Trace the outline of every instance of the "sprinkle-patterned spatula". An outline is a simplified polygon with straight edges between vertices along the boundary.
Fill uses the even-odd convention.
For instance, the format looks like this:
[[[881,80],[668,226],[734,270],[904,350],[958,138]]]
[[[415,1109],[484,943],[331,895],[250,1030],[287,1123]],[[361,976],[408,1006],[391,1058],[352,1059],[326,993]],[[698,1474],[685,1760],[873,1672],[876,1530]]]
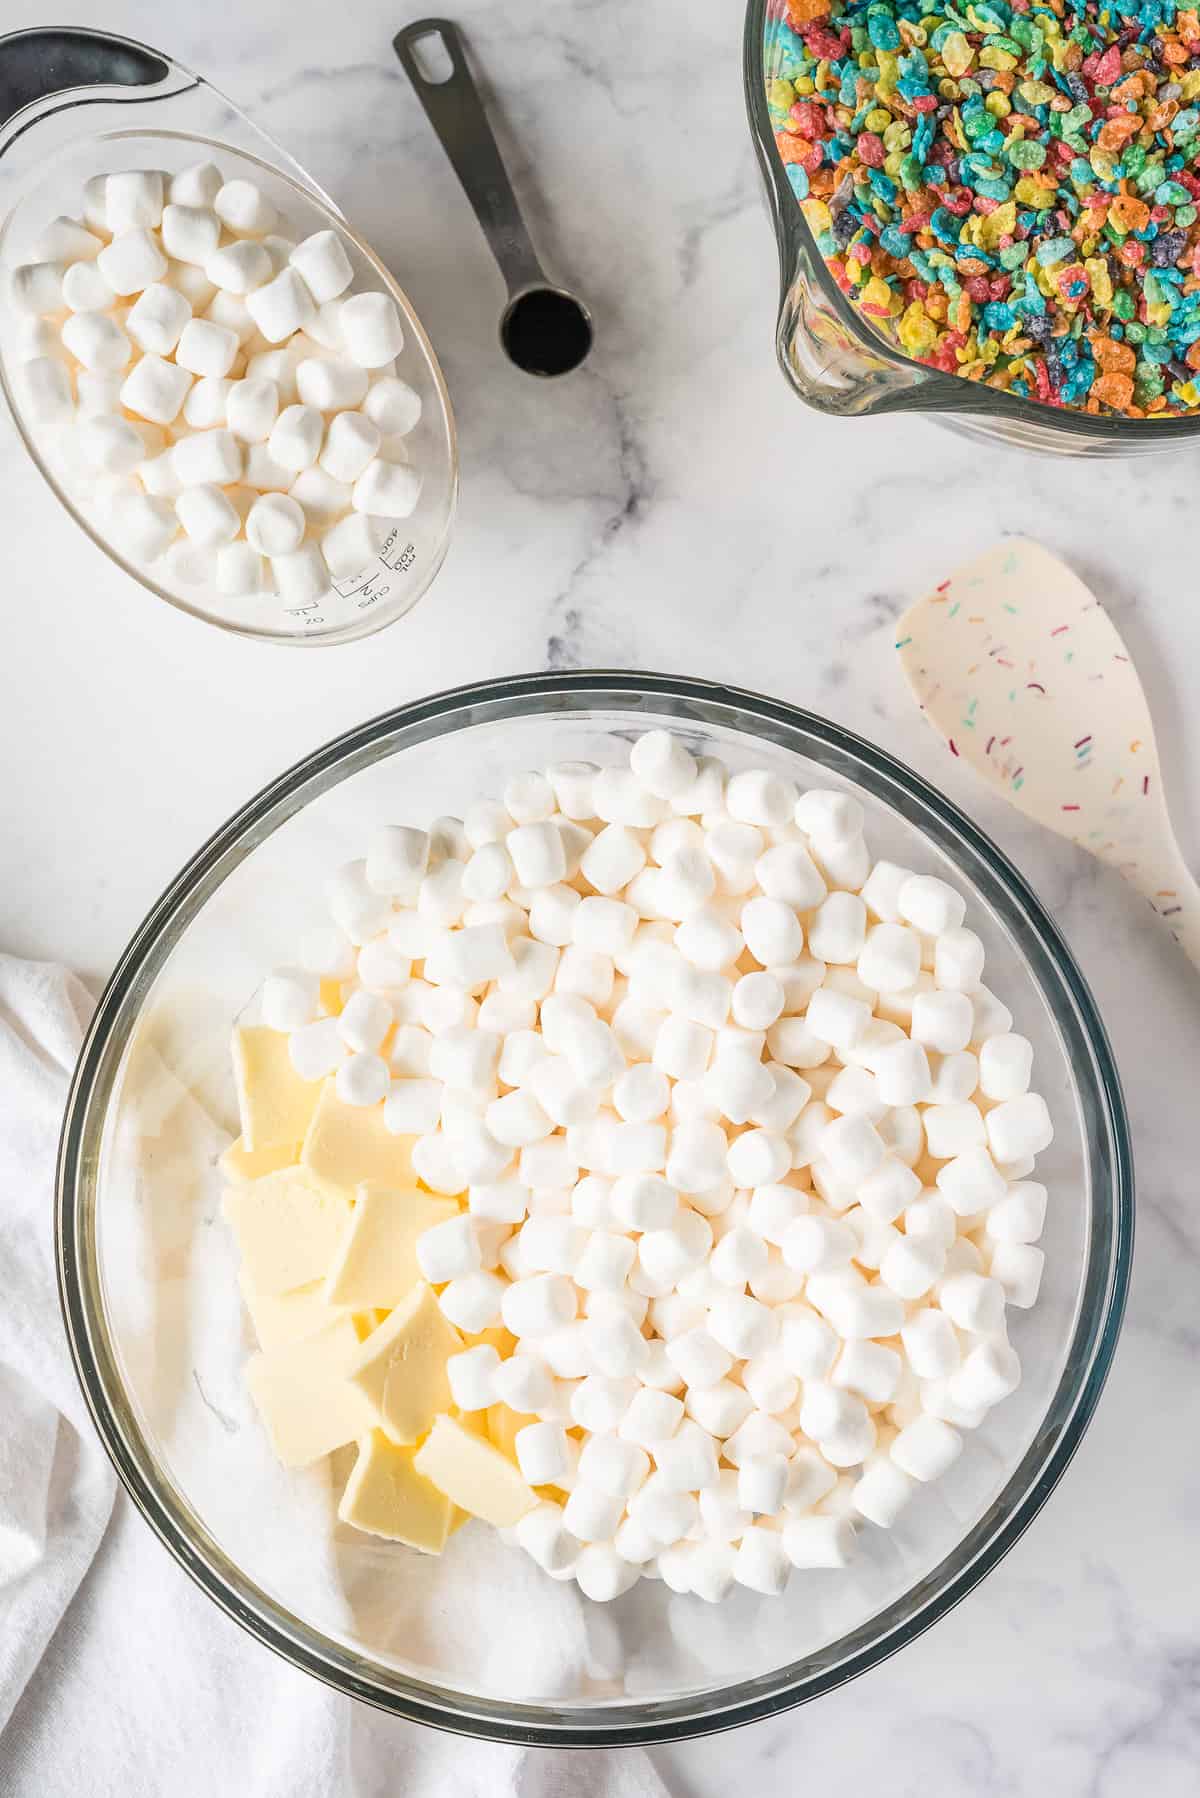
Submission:
[[[958,571],[904,614],[897,631],[899,658],[920,707],[954,752],[1018,809],[1116,868],[1151,904],[1195,966],[1200,967],[1200,889],[1183,861],[1166,809],[1148,702],[1126,648],[1099,601],[1069,568],[1036,542],[1014,537]]]

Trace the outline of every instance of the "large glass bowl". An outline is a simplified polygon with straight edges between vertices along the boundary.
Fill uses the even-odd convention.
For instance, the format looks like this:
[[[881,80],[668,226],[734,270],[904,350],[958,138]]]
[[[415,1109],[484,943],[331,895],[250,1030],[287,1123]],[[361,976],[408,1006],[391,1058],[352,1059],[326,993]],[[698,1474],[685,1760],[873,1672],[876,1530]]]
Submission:
[[[813,1698],[903,1647],[968,1592],[1022,1533],[1061,1475],[1093,1410],[1115,1346],[1130,1264],[1133,1198],[1127,1127],[1116,1072],[1094,1004],[1052,921],[1019,875],[965,816],[891,757],[817,716],[747,693],[683,678],[603,673],[533,675],[451,691],[379,717],[319,750],[249,802],[192,860],[136,933],[100,1003],[78,1067],[62,1138],[57,1225],[62,1301],[78,1372],[103,1441],[139,1510],[199,1585],[259,1640],[343,1691],[414,1719],[475,1735],[561,1746],[664,1740],[735,1725]],[[1038,1166],[1051,1191],[1045,1284],[1037,1308],[1012,1320],[1026,1380],[971,1438],[951,1474],[920,1493],[893,1532],[864,1528],[857,1562],[845,1573],[796,1574],[782,1600],[742,1592],[716,1608],[647,1580],[610,1607],[548,1580],[480,1523],[457,1533],[440,1562],[336,1526],[337,1467],[286,1476],[274,1466],[241,1380],[251,1342],[238,1299],[236,1249],[220,1218],[214,1159],[237,1129],[228,1055],[229,1031],[272,966],[294,959],[298,933],[322,917],[322,882],[380,820],[422,822],[499,791],[509,774],[561,758],[624,759],[632,735],[663,724],[735,767],[765,764],[799,781],[848,788],[863,802],[873,851],[954,880],[987,947],[989,979],[1035,1044],[1037,1083],[1055,1116],[1056,1142]],[[546,1627],[512,1632],[509,1614],[528,1605]]]
[[[1050,407],[929,368],[905,355],[894,338],[851,305],[835,282],[805,220],[777,148],[766,101],[767,84],[779,71],[781,26],[785,23],[786,0],[748,0],[743,41],[743,65],[746,105],[779,252],[780,294],[776,342],[781,369],[799,396],[810,405],[835,417],[857,417],[896,412],[928,412],[965,434],[1034,451],[1109,458],[1176,448],[1200,438],[1200,417],[1141,421]]]
[[[47,30],[0,35],[0,264],[6,296],[0,306],[0,387],[29,455],[66,511],[112,561],[151,594],[185,612],[238,634],[286,644],[335,644],[367,636],[406,613],[426,591],[446,556],[457,496],[458,470],[454,424],[443,376],[426,333],[398,282],[312,179],[211,84],[147,46],[88,30]],[[102,493],[78,457],[71,428],[46,428],[25,404],[19,336],[21,321],[7,302],[8,271],[29,258],[31,246],[53,217],[79,215],[84,182],[93,175],[135,167],[175,172],[198,161],[215,161],[228,176],[250,179],[264,191],[281,216],[280,230],[297,241],[326,228],[337,235],[353,269],[356,289],[384,290],[400,309],[405,339],[396,370],[422,397],[422,419],[404,442],[406,455],[423,473],[421,491],[413,515],[392,525],[378,555],[352,577],[338,580],[316,601],[289,608],[274,593],[238,598],[221,594],[209,578],[189,579],[163,557],[148,566],[130,559],[108,528]],[[52,544],[45,545],[47,567],[56,564]]]

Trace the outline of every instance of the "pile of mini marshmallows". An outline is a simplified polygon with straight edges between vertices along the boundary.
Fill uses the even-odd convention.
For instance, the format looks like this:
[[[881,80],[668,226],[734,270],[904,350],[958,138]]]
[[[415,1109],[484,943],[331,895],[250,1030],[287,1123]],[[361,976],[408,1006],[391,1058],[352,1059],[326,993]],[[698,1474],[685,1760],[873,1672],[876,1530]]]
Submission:
[[[285,608],[311,606],[337,581],[368,567],[394,521],[412,514],[421,477],[406,459],[403,440],[420,419],[421,399],[394,371],[404,334],[393,299],[379,292],[348,293],[354,274],[337,233],[325,229],[297,244],[285,236],[275,208],[256,185],[204,162],[171,176],[149,169],[97,176],[85,184],[82,220],[57,217],[10,279],[26,405],[36,424],[57,429],[87,473],[87,491],[115,542],[130,558],[235,598],[276,591]]]
[[[568,762],[511,779],[502,798],[422,829],[386,828],[329,885],[333,921],[305,943],[305,970],[273,974],[264,987],[264,1021],[288,1033],[292,1063],[309,1080],[332,1074],[345,1103],[382,1107],[390,1130],[415,1137],[413,1167],[435,1193],[468,1193],[468,1208],[420,1237],[417,1257],[449,1320],[470,1334],[501,1323],[517,1341],[510,1357],[477,1343],[447,1363],[455,1404],[468,1413],[501,1402],[534,1419],[516,1431],[515,1450],[527,1483],[566,1496],[540,1503],[510,1532],[544,1569],[598,1599],[615,1598],[646,1572],[713,1602],[737,1585],[778,1595],[793,1569],[845,1565],[859,1519],[890,1527],[921,1484],[951,1467],[969,1430],[1018,1385],[1021,1367],[1005,1333],[1006,1305],[1033,1305],[1041,1276],[1045,1188],[1025,1178],[1053,1134],[1045,1101],[1030,1090],[1031,1046],[981,979],[985,953],[952,886],[868,855],[857,801],[754,769],[734,774],[658,730],[635,742],[627,769]],[[319,976],[354,986],[339,1016],[319,1016]]]

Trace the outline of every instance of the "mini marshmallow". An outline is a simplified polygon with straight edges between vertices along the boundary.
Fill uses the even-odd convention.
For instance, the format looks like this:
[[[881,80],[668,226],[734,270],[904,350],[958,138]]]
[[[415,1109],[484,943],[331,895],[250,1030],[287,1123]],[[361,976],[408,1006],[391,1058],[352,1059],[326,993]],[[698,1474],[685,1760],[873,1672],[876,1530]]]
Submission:
[[[728,1172],[737,1186],[751,1188],[780,1181],[790,1170],[792,1162],[791,1151],[785,1137],[762,1129],[746,1130],[730,1144],[727,1155]]]
[[[757,826],[776,828],[791,821],[796,799],[795,790],[791,783],[764,770],[748,770],[733,775],[728,781],[725,794],[726,809],[735,820]]]
[[[958,927],[944,931],[935,940],[933,970],[936,983],[939,988],[970,992],[978,986],[985,962],[984,947],[979,937],[969,929]]]
[[[245,528],[247,539],[256,550],[269,557],[284,555],[298,548],[304,538],[305,522],[302,508],[293,500],[283,494],[266,494],[255,500],[247,516]]]
[[[338,522],[322,539],[321,551],[331,576],[336,580],[345,579],[359,573],[373,561],[383,543],[383,533],[377,521],[357,513],[352,513]],[[305,478],[314,471],[306,470],[298,480]]]
[[[242,178],[236,178],[224,182],[210,201],[213,210],[231,233],[244,236],[262,236],[274,229],[278,221],[276,209],[264,193],[254,183]]]
[[[626,1315],[589,1317],[587,1324],[588,1341],[598,1372],[614,1379],[625,1379],[637,1373],[645,1361],[649,1345],[632,1318]]]
[[[62,261],[68,263],[86,262],[95,258],[103,246],[103,239],[94,234],[77,220],[64,216],[59,216],[52,220],[37,239],[32,254],[34,262]]]
[[[355,482],[378,451],[380,442],[378,430],[369,419],[356,412],[342,412],[331,421],[320,454],[320,466],[337,480],[349,484]],[[303,375],[303,363],[299,372]],[[301,384],[302,396],[305,387]]]
[[[999,1281],[970,1271],[951,1274],[942,1280],[938,1292],[938,1302],[941,1309],[957,1327],[975,1334],[991,1334],[1001,1329],[1004,1321],[1005,1293]]]
[[[882,1139],[869,1120],[863,1114],[837,1117],[826,1128],[820,1140],[821,1154],[832,1166],[838,1177],[856,1187],[877,1170],[884,1159],[885,1149]]]
[[[78,444],[83,458],[92,468],[109,473],[120,473],[132,470],[144,458],[145,446],[136,426],[123,418],[100,415],[82,422],[78,428]]]
[[[751,1030],[767,1030],[783,1012],[784,994],[782,985],[774,975],[767,971],[745,974],[734,985],[731,1004],[732,1015],[738,1025]]]
[[[771,1310],[747,1295],[729,1294],[717,1298],[711,1306],[707,1326],[710,1334],[730,1354],[740,1359],[762,1354],[773,1348],[778,1332],[778,1321]]]
[[[988,1112],[986,1123],[988,1144],[997,1162],[1008,1163],[1041,1153],[1053,1140],[1053,1125],[1044,1099],[1037,1093],[1027,1092],[1019,1096],[1003,1101]]]
[[[119,540],[140,560],[153,561],[163,554],[179,531],[179,523],[169,499],[136,494],[122,500],[114,515],[114,528]]]
[[[325,1018],[292,1030],[289,1037],[289,1057],[297,1073],[305,1080],[317,1080],[336,1072],[346,1058],[347,1049],[336,1029],[336,1019]]]
[[[857,963],[858,976],[868,987],[881,992],[905,990],[915,982],[921,970],[921,939],[914,930],[896,923],[884,922],[872,926],[867,932]]]
[[[65,347],[89,371],[101,373],[117,373],[126,367],[133,352],[129,337],[113,318],[101,313],[78,313],[68,318],[62,328],[62,340]]]
[[[869,1006],[862,1000],[824,986],[812,994],[805,1021],[809,1031],[818,1039],[828,1043],[840,1052],[852,1049],[868,1025],[871,1015]],[[775,1052],[770,1033],[767,1041]]]
[[[568,1470],[569,1460],[566,1432],[560,1423],[541,1421],[523,1427],[515,1432],[513,1445],[522,1474],[530,1486],[555,1485]]]
[[[306,404],[323,413],[340,412],[362,406],[368,391],[368,378],[364,370],[350,361],[328,357],[306,359],[297,364],[296,381],[300,399]],[[369,428],[375,446],[371,453],[376,454],[382,435],[376,425],[367,417],[361,423]],[[363,459],[363,468],[372,457]],[[339,474],[340,479],[353,478]]]
[[[238,296],[245,296],[272,278],[273,264],[270,255],[259,242],[241,240],[213,250],[205,262],[205,275],[216,287]]]
[[[266,563],[248,543],[228,543],[216,553],[216,590],[235,599],[266,591]]]
[[[855,1339],[844,1344],[829,1379],[833,1387],[854,1393],[870,1405],[886,1405],[894,1396],[899,1384],[902,1366],[901,1357],[893,1350],[879,1343]]]
[[[26,263],[13,269],[10,278],[10,296],[14,306],[18,311],[41,316],[61,312],[65,305],[64,281],[68,271],[68,264],[61,260]]]
[[[944,1054],[964,1050],[973,1037],[973,1009],[970,997],[964,993],[946,990],[919,992],[913,1000],[911,1029],[913,1041]]]
[[[870,1463],[854,1487],[853,1504],[860,1514],[881,1528],[891,1528],[913,1496],[914,1482],[900,1466],[885,1456],[881,1456]]]
[[[61,286],[62,300],[71,311],[76,313],[103,311],[114,305],[116,296],[98,267],[90,261],[74,263],[65,270]]]
[[[891,1459],[911,1478],[921,1482],[927,1482],[941,1477],[958,1458],[963,1446],[961,1436],[946,1422],[928,1415],[917,1418],[897,1435],[890,1448]]]
[[[107,228],[114,235],[142,228],[153,228],[160,224],[163,211],[163,174],[156,170],[134,170],[109,173],[105,186],[105,204]]]
[[[967,1410],[986,1409],[998,1403],[1016,1389],[1021,1379],[1020,1361],[1015,1350],[1005,1341],[988,1341],[972,1349],[956,1372],[948,1378],[947,1393],[953,1404]]]
[[[322,304],[340,296],[353,281],[353,270],[339,237],[333,230],[325,229],[310,235],[292,249],[290,259],[292,265],[303,279],[315,301]]]
[[[166,357],[174,349],[191,316],[191,307],[183,295],[159,282],[145,288],[130,311],[126,323],[129,334],[144,351]]]
[[[286,607],[309,605],[329,590],[329,574],[319,549],[315,544],[307,543],[292,552],[271,558],[271,570],[281,599]]]
[[[347,353],[353,362],[366,369],[380,367],[399,354],[403,346],[404,338],[398,310],[389,296],[377,293],[363,293],[351,296],[342,302],[339,318]]]
[[[151,230],[133,229],[116,236],[99,254],[95,261],[100,273],[116,295],[123,296],[139,293],[147,287],[162,280],[168,271],[168,262]]]
[[[1021,1181],[1009,1187],[1007,1195],[988,1211],[985,1228],[989,1240],[996,1242],[1032,1243],[1037,1241],[1043,1231],[1047,1202],[1046,1188],[1037,1182]]]
[[[909,1365],[918,1379],[927,1380],[944,1378],[955,1371],[960,1364],[961,1352],[953,1324],[946,1314],[930,1306],[919,1311],[903,1325],[900,1334]]]
[[[755,877],[764,894],[798,911],[808,911],[820,905],[826,897],[826,884],[803,843],[785,842],[772,846],[759,857],[754,868]]]
[[[858,894],[834,891],[817,907],[808,931],[810,952],[816,957],[827,962],[848,963],[856,961],[865,946],[866,908]]]
[[[985,1211],[1005,1198],[1007,1185],[988,1152],[982,1145],[976,1145],[953,1157],[940,1168],[936,1178],[937,1190],[959,1217],[966,1217]]]
[[[759,1514],[774,1515],[782,1506],[788,1475],[787,1463],[782,1455],[745,1458],[741,1461],[737,1476],[737,1500],[741,1511]]]
[[[583,1549],[578,1539],[566,1528],[562,1506],[544,1500],[522,1517],[513,1529],[516,1543],[545,1571],[556,1578],[572,1574],[578,1566]],[[585,1576],[591,1584],[597,1584],[598,1574],[594,1570]]]
[[[72,393],[70,376],[67,369],[59,360],[46,356],[32,358],[24,364],[21,372],[27,406],[35,419],[46,422],[57,422],[67,417],[72,407]]]
[[[740,916],[740,927],[747,948],[753,957],[765,967],[790,962],[799,955],[803,946],[803,931],[794,911],[782,901],[765,897],[755,897],[743,904]]]
[[[714,1248],[709,1264],[714,1279],[723,1285],[741,1289],[766,1267],[768,1258],[767,1244],[748,1226],[736,1226],[725,1233]]]
[[[176,513],[184,530],[192,541],[204,547],[213,547],[232,542],[241,528],[241,521],[235,508],[219,487],[202,484],[187,489],[176,499]]]
[[[992,1036],[982,1043],[979,1053],[980,1088],[987,1098],[997,1101],[1007,1101],[1023,1096],[1028,1092],[1032,1065],[1032,1045],[1025,1037],[1009,1033]]]
[[[950,930],[957,930],[962,924],[965,911],[965,902],[961,895],[939,878],[913,875],[901,886],[897,895],[897,910],[901,918],[927,936],[937,937]]]
[[[186,436],[176,442],[171,452],[174,469],[182,487],[204,484],[225,486],[237,480],[241,474],[243,457],[241,447],[227,429],[215,429]]]
[[[494,1273],[482,1269],[451,1280],[439,1295],[439,1306],[445,1316],[458,1328],[469,1333],[477,1333],[494,1326],[500,1319],[501,1296],[505,1291],[504,1282]]]
[[[800,1216],[787,1230],[781,1247],[784,1259],[788,1266],[806,1274],[829,1272],[848,1265],[855,1253],[856,1239],[850,1227],[836,1218],[814,1215]]]
[[[461,1411],[469,1412],[483,1410],[496,1401],[493,1380],[500,1363],[500,1358],[495,1348],[488,1344],[478,1344],[448,1358],[446,1362],[446,1372],[454,1402]],[[519,1433],[515,1443],[520,1460]]]
[[[756,1409],[774,1416],[787,1411],[796,1401],[799,1389],[798,1379],[788,1368],[777,1351],[748,1360],[742,1371],[743,1384]]]
[[[1007,1303],[1022,1309],[1032,1307],[1036,1302],[1044,1269],[1045,1257],[1043,1252],[1033,1244],[1011,1241],[1000,1241],[995,1244],[990,1255],[989,1268],[990,1277],[999,1283],[1003,1289]]]
[[[644,1449],[632,1441],[613,1434],[600,1434],[591,1435],[584,1443],[580,1456],[578,1474],[581,1482],[618,1499],[628,1500],[644,1482],[650,1470],[649,1458]]]
[[[576,1313],[576,1301],[572,1281],[562,1275],[544,1273],[515,1281],[504,1290],[501,1312],[505,1326],[514,1336],[539,1338],[572,1321]]]
[[[297,472],[313,464],[319,454],[324,433],[324,422],[319,413],[308,405],[296,404],[285,408],[279,415],[271,429],[267,444],[268,453],[280,467]]]
[[[263,338],[273,344],[281,344],[311,319],[315,311],[315,304],[305,284],[293,268],[288,267],[245,296],[245,304]]]

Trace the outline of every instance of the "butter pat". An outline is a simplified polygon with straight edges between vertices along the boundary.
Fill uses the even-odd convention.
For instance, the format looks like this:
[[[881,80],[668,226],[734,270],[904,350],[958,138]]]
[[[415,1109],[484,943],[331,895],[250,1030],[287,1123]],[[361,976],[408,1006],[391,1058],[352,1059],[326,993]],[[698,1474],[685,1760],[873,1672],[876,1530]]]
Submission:
[[[393,1445],[378,1428],[359,1441],[358,1457],[338,1507],[339,1519],[353,1527],[436,1555],[441,1553],[455,1517],[455,1507],[443,1493],[415,1470],[412,1451]]]
[[[424,1230],[458,1213],[457,1201],[414,1191],[399,1191],[364,1186],[359,1188],[351,1220],[339,1243],[325,1283],[326,1302],[358,1309],[375,1306],[394,1307],[422,1278],[415,1251],[416,1240]]]
[[[447,1410],[452,1398],[445,1364],[449,1356],[460,1351],[462,1344],[459,1334],[442,1314],[432,1288],[420,1282],[363,1342],[349,1369],[349,1377],[373,1406],[376,1421],[395,1444],[412,1445],[426,1433],[438,1413]]]
[[[347,1106],[337,1096],[332,1079],[322,1085],[303,1141],[300,1162],[318,1180],[350,1196],[361,1184],[393,1189],[415,1189],[418,1182],[410,1161],[413,1138],[393,1136],[384,1126],[382,1104],[371,1107]]]
[[[298,1163],[301,1145],[299,1140],[289,1145],[279,1145],[256,1151],[247,1150],[244,1137],[238,1137],[220,1157],[218,1167],[229,1183],[247,1183]]]
[[[428,1438],[413,1457],[413,1467],[458,1506],[498,1528],[513,1527],[538,1501],[516,1467],[491,1443],[465,1429],[459,1421],[445,1414],[437,1417]]]
[[[351,1221],[352,1209],[349,1199],[317,1184],[298,1169],[285,1169],[249,1184],[228,1188],[223,1203],[224,1213],[236,1236],[247,1280],[257,1293],[280,1294],[322,1278],[329,1268],[341,1240]]]
[[[291,1065],[287,1035],[262,1027],[246,1027],[235,1030],[231,1049],[244,1150],[251,1153],[285,1147],[304,1141],[322,1089],[318,1083],[303,1081]]]
[[[240,1289],[260,1347],[267,1351],[305,1340],[336,1320],[342,1313],[325,1302],[321,1282],[316,1282],[279,1294],[265,1294],[255,1291],[243,1269],[239,1277]]]
[[[342,1316],[311,1337],[252,1357],[246,1368],[247,1384],[264,1423],[275,1454],[286,1467],[304,1466],[370,1432],[376,1422],[370,1400],[346,1375],[361,1346],[352,1319]]]

